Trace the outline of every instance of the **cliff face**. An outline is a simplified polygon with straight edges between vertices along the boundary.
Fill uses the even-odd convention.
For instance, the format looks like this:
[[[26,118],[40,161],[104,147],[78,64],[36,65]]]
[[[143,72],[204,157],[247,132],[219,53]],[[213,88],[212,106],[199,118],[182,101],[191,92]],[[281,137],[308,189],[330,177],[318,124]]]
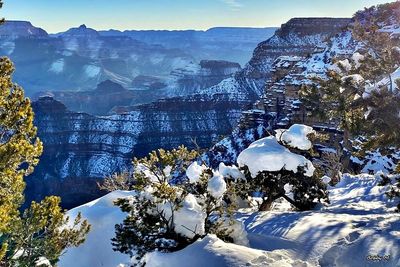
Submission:
[[[132,99],[139,95],[132,90],[128,90],[116,83],[109,80],[107,80],[97,85],[96,90],[75,92],[71,91],[55,91],[47,94],[64,103],[68,109],[72,111],[81,112],[97,115],[106,115],[114,107],[128,105],[132,102]]]
[[[198,64],[192,64],[182,68],[172,71],[169,80],[169,87],[165,89],[170,97],[178,95],[180,96],[194,94],[200,92],[205,89],[218,84],[225,79],[231,77],[242,69],[238,63],[218,60],[203,60]]]
[[[184,67],[172,71],[168,78],[159,78],[151,76],[137,76],[132,83],[133,89],[128,90],[119,84],[109,80],[100,83],[94,90],[86,91],[63,91],[41,92],[36,95],[50,95],[65,104],[70,111],[83,112],[95,115],[107,115],[115,107],[135,105],[149,103],[168,97],[185,96],[195,94],[203,89],[210,87],[217,84],[228,77],[232,77],[236,72],[241,70],[240,64],[232,62],[213,60],[203,60],[198,64],[192,63]]]
[[[275,29],[228,29],[212,30],[208,32],[198,31],[152,31],[124,32],[104,34],[83,25],[58,34],[50,34],[26,21],[8,21],[0,27],[0,54],[9,56],[17,66],[14,78],[24,88],[27,95],[32,96],[41,91],[60,91],[71,90],[78,91],[93,90],[100,81],[109,80],[119,83],[128,89],[133,89],[132,84],[135,78],[141,75],[147,76],[166,77],[175,69],[183,68],[192,62],[199,62],[204,59],[229,60],[245,64],[257,43],[271,36]]]
[[[281,29],[277,30],[274,36],[258,45],[254,51],[253,56],[249,62],[242,71],[236,74],[234,81],[227,83],[225,82],[209,90],[208,93],[217,92],[225,92],[242,95],[242,97],[253,100],[257,100],[264,92],[264,87],[267,81],[271,79],[271,72],[273,64],[278,57],[285,56],[306,56],[318,51],[323,51],[328,45],[329,38],[342,31],[349,23],[351,19],[341,18],[295,18],[282,25]]]
[[[220,135],[229,134],[235,126],[241,115],[241,110],[250,103],[229,101],[225,96],[209,98],[194,96],[189,98],[175,98],[135,107],[128,113],[103,117],[92,116],[84,113],[77,113],[68,111],[63,104],[49,97],[45,97],[33,103],[38,129],[38,134],[44,144],[45,149],[40,162],[33,175],[27,179],[27,200],[40,199],[46,195],[53,194],[62,196],[64,207],[72,207],[86,202],[99,196],[100,192],[97,188],[96,182],[109,175],[128,169],[133,156],[140,157],[157,148],[171,149],[182,144],[192,147],[194,139],[200,147],[208,147],[218,140]]]
[[[24,21],[6,21],[0,28],[0,35],[2,39],[13,39],[21,37],[22,38],[44,38],[48,37],[48,35],[46,31],[40,28],[36,27],[33,26],[30,22]]]

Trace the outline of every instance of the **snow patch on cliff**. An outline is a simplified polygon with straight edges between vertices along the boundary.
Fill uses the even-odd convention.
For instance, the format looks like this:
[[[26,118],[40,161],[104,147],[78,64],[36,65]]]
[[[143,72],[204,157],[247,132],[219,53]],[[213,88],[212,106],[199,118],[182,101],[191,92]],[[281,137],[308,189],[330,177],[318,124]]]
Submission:
[[[99,66],[91,65],[85,65],[84,67],[84,71],[88,78],[92,78],[97,77],[100,73],[101,70]]]
[[[54,73],[58,74],[62,72],[63,72],[65,63],[64,60],[65,59],[60,59],[52,63],[49,69],[50,72],[54,72]]]

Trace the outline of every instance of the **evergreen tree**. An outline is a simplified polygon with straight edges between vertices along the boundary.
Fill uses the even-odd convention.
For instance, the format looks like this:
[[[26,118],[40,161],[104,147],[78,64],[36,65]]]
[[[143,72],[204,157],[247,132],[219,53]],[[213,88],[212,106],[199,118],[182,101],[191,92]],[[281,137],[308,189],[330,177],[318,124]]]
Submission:
[[[83,243],[90,228],[87,221],[82,221],[80,213],[73,222],[69,223],[69,218],[65,216],[63,211],[60,207],[60,198],[52,196],[53,197],[47,197],[39,203],[33,202],[29,208],[25,210],[17,220],[13,222],[12,232],[7,234],[6,239],[8,243],[8,250],[5,258],[2,263],[6,266],[18,266],[25,267],[35,266],[40,259],[44,259],[49,262],[52,266],[56,265],[63,251],[69,247],[78,246]]]
[[[148,157],[133,160],[134,171],[131,179],[123,180],[133,180],[133,188],[137,193],[130,198],[118,199],[115,204],[128,214],[123,223],[116,225],[116,236],[112,239],[113,249],[130,255],[135,255],[135,265],[140,266],[145,264],[143,257],[147,252],[155,251],[170,252],[182,249],[207,233],[213,233],[225,240],[231,241],[229,226],[232,208],[223,200],[223,195],[215,195],[209,191],[209,183],[217,175],[212,170],[203,166],[198,174],[197,180],[184,179],[187,168],[198,155],[196,151],[190,151],[183,146],[171,151],[159,150],[151,152]],[[190,214],[186,214],[188,207],[189,206]],[[217,177],[223,183],[223,178]],[[190,216],[194,218],[181,218]]]
[[[351,149],[350,138],[350,134],[359,133],[362,120],[363,109],[353,104],[355,100],[361,97],[364,84],[363,78],[355,74],[344,75],[339,71],[345,69],[344,62],[337,62],[338,71],[331,70],[327,72],[327,79],[316,79],[314,85],[301,87],[299,94],[303,104],[310,113],[310,115],[318,118],[322,121],[330,121],[336,123],[343,132],[343,147],[349,150]]]
[[[49,197],[38,203],[32,202],[31,206],[23,212],[19,210],[24,201],[23,193],[25,186],[24,177],[30,174],[38,163],[38,159],[42,152],[42,144],[36,136],[36,129],[33,124],[33,113],[29,99],[24,96],[23,89],[12,82],[11,77],[14,70],[12,62],[7,58],[0,58],[0,244],[1,248],[0,255],[0,266],[34,266],[41,259],[45,258],[52,264],[56,263],[63,250],[72,246],[77,246],[83,242],[84,238],[90,227],[86,221],[82,221],[79,215],[71,227],[64,227],[68,220],[59,206],[59,198]]]
[[[385,174],[380,174],[381,178],[380,185],[383,186],[388,186],[388,190],[386,194],[389,199],[398,199],[397,210],[397,212],[400,212],[400,175],[398,174],[393,177],[389,177],[389,176]],[[399,173],[399,168],[397,168],[396,172]]]
[[[368,82],[364,93],[364,97],[358,101],[357,105],[362,107],[366,111],[363,124],[365,126],[363,130],[364,134],[371,137],[364,145],[364,150],[376,149],[377,148],[383,149],[392,146],[399,146],[400,142],[399,129],[400,119],[397,115],[400,111],[400,106],[399,81],[396,81],[392,74],[400,67],[400,40],[391,34],[391,32],[383,29],[384,25],[400,24],[400,19],[398,15],[400,11],[400,2],[395,2],[372,7],[362,12],[356,13],[352,31],[354,38],[362,44],[363,58],[359,68],[359,72]]]
[[[391,132],[390,128],[399,126],[400,119],[397,115],[400,110],[400,99],[398,86],[393,74],[400,65],[400,40],[391,34],[390,30],[384,30],[384,25],[399,24],[400,20],[398,15],[400,8],[400,3],[396,2],[370,8],[356,14],[350,28],[353,37],[359,44],[358,50],[349,58],[344,60],[334,59],[335,66],[327,72],[326,78],[316,79],[313,86],[304,86],[299,93],[305,106],[313,116],[317,116],[322,120],[331,120],[337,123],[344,132],[343,145],[347,150],[351,150],[349,139],[351,135],[364,135],[369,138],[365,145],[364,150],[400,145],[400,141],[397,130]]]
[[[251,199],[255,194],[262,199],[258,206],[259,211],[267,211],[271,210],[273,204],[277,199],[282,198],[289,202],[296,209],[300,211],[310,210],[319,202],[329,202],[326,186],[316,174],[309,176],[307,172],[306,168],[313,168],[313,166],[298,166],[297,170],[286,170],[284,165],[281,170],[273,171],[259,171],[256,175],[251,173],[249,167],[245,163],[241,168],[246,178],[236,181],[235,185],[237,194],[243,199]],[[260,140],[270,139],[278,144],[272,144],[268,143],[268,145],[274,146],[273,150],[274,156],[278,162],[280,158],[286,158],[287,154],[283,155],[279,155],[277,151],[282,151],[275,146],[290,148],[292,151],[288,153],[299,154],[297,153],[308,154],[299,149],[295,149],[287,143],[281,140],[278,140],[273,137],[269,137]],[[265,162],[266,170],[271,162]],[[267,146],[266,143],[261,146]],[[259,156],[262,157],[262,152]],[[246,153],[246,149],[245,151],[241,153]]]

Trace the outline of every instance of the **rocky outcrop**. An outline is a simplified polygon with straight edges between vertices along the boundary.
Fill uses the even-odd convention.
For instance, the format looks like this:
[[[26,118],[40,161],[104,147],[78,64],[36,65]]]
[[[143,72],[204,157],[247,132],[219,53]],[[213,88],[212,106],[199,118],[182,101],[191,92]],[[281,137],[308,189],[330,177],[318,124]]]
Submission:
[[[48,93],[40,93],[40,95],[47,95],[52,97],[66,105],[67,108],[72,111],[87,113],[95,115],[104,115],[108,114],[110,110],[116,106],[121,106],[130,105],[137,94],[132,90],[127,90],[119,84],[108,80],[99,83],[95,90],[89,91],[81,91],[77,92],[71,91],[56,91]]]
[[[52,96],[66,105],[69,110],[79,112],[83,112],[95,115],[107,115],[115,107],[135,105],[150,103],[159,99],[170,97],[185,96],[195,94],[204,89],[217,84],[228,77],[233,77],[234,74],[241,69],[239,64],[227,61],[209,60],[203,60],[198,64],[191,63],[183,68],[177,69],[171,72],[170,77],[163,79],[152,76],[138,75],[132,82],[133,89],[128,90],[119,84],[109,80],[100,83],[94,90],[86,91],[63,91],[41,92],[37,94],[36,98],[46,95]]]
[[[71,207],[84,203],[97,197],[101,194],[97,187],[96,182],[111,174],[129,169],[132,156],[142,157],[154,149],[162,148],[169,149],[183,144],[194,148],[194,139],[200,147],[206,148],[218,141],[221,135],[229,134],[236,125],[241,115],[241,110],[251,103],[245,102],[231,101],[222,95],[211,98],[196,96],[185,98],[174,98],[156,102],[151,104],[131,107],[128,113],[102,117],[68,111],[64,105],[50,97],[44,97],[33,103],[33,107],[36,115],[35,122],[38,127],[38,134],[44,144],[44,151],[39,164],[34,173],[27,180],[27,200],[40,199],[49,194],[61,195],[64,207]]]
[[[139,75],[154,75],[167,76],[172,70],[187,65],[195,58],[183,50],[166,48],[161,45],[147,44],[125,36],[117,37],[108,37],[100,36],[98,32],[83,25],[58,35],[49,35],[41,30],[35,28],[28,22],[8,22],[0,27],[0,54],[9,56],[15,64],[16,71],[13,79],[23,87],[27,95],[33,97],[37,92],[48,91],[78,91],[93,90],[101,81],[110,80],[116,82],[129,89],[134,78]]]
[[[228,83],[224,82],[219,85],[207,90],[207,94],[226,92],[232,94],[240,94],[242,98],[257,100],[264,92],[264,87],[267,81],[271,79],[272,74],[273,64],[278,57],[285,56],[294,56],[305,57],[318,51],[323,51],[328,45],[330,38],[339,33],[349,24],[350,19],[342,18],[295,18],[282,25],[281,29],[278,30],[273,37],[259,44],[255,50],[252,58],[242,71],[235,75],[235,80]]]
[[[81,38],[97,38],[100,36],[98,32],[96,30],[89,28],[84,24],[82,24],[82,25],[76,28],[72,28],[63,33],[56,35],[64,38],[70,37]]]
[[[0,38],[3,39],[7,39],[12,38],[10,39],[21,38],[44,38],[48,37],[48,35],[46,31],[40,28],[36,27],[33,26],[30,22],[26,21],[6,21],[5,23],[0,26]]]
[[[217,84],[228,77],[233,77],[234,74],[241,69],[239,64],[233,62],[218,60],[203,60],[198,64],[191,63],[183,68],[177,69],[171,72],[170,76],[164,79],[152,76],[140,75],[133,79],[132,84],[133,89],[126,89],[118,83],[108,80],[100,83],[94,90],[86,91],[62,91],[40,92],[36,94],[35,99],[41,96],[51,96],[65,104],[69,110],[79,112],[88,113],[94,115],[107,115],[115,108],[123,106],[136,106],[141,104],[150,103],[159,99],[170,97],[185,96],[195,94],[203,89]]]
[[[219,60],[203,60],[198,64],[193,64],[174,70],[169,78],[169,85],[167,94],[170,96],[181,96],[195,94],[205,89],[218,84],[225,79],[231,77],[241,69],[240,65],[237,63]]]

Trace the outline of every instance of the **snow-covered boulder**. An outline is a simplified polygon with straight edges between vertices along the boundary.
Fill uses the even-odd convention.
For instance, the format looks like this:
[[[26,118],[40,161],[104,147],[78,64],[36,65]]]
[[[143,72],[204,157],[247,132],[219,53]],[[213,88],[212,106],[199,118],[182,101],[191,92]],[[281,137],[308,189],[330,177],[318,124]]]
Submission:
[[[236,181],[238,180],[245,179],[245,178],[244,174],[240,171],[238,167],[234,165],[232,166],[228,166],[221,162],[218,169],[219,173],[225,178],[228,179],[232,179]]]
[[[227,189],[227,186],[223,176],[217,171],[214,171],[213,176],[208,182],[208,185],[207,190],[213,197],[218,199],[222,197],[225,193]]]

